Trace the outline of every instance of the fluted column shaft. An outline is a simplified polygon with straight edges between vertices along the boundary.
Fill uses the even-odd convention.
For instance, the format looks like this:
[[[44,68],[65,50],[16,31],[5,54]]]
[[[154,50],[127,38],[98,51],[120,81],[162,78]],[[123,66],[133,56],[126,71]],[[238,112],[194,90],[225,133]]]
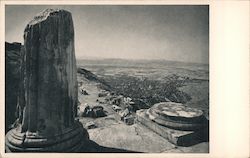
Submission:
[[[77,138],[77,134],[83,130],[82,125],[74,121],[74,119],[76,112],[78,89],[77,91],[76,62],[74,48],[74,30],[72,17],[70,12],[63,10],[58,10],[48,9],[35,17],[26,27],[24,33],[24,52],[22,53],[21,74],[21,80],[18,107],[19,113],[18,127],[10,132],[8,137],[20,137],[21,141],[20,140],[12,142],[12,139],[7,139],[8,144],[18,147],[13,150],[20,150],[24,146],[28,146],[38,148],[29,150],[48,151],[59,151],[67,147],[70,151],[82,138],[81,132]],[[45,149],[39,149],[41,144]],[[37,138],[40,138],[40,143]],[[72,136],[71,140],[68,138]]]

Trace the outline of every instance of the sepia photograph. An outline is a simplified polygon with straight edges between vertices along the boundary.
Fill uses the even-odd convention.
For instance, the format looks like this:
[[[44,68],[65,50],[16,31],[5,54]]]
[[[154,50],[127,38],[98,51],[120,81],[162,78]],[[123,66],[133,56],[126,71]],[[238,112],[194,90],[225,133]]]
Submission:
[[[215,149],[215,131],[218,131],[218,123],[225,120],[226,113],[220,112],[222,118],[218,118],[218,113],[215,109],[223,109],[227,104],[219,106],[215,99],[220,97],[220,88],[226,81],[219,85],[214,80],[221,68],[214,66],[216,62],[214,46],[216,42],[214,36],[214,20],[211,25],[211,5],[205,3],[201,4],[116,4],[109,3],[71,4],[61,3],[21,4],[10,3],[2,5],[3,11],[3,54],[4,72],[3,93],[3,127],[2,134],[4,138],[2,145],[4,154],[23,153],[78,153],[124,153],[143,154],[147,153],[162,154],[211,154],[211,147]],[[221,124],[220,130],[227,129],[230,124]],[[229,57],[225,56],[224,60],[226,65]],[[225,140],[225,147],[230,143]],[[239,126],[233,121],[231,125]],[[240,60],[235,57],[235,63]],[[231,71],[224,69],[225,73]]]
[[[6,73],[5,114],[6,152],[101,152],[186,153],[209,153],[209,28],[209,5],[82,5],[76,6],[64,5],[60,6],[12,5],[6,5],[5,12],[5,67]]]

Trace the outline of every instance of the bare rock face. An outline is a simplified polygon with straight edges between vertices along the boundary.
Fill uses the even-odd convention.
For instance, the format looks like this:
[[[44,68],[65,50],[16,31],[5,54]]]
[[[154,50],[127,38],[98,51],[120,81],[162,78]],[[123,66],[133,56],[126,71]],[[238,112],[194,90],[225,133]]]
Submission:
[[[84,128],[77,122],[75,122],[74,117],[76,116],[77,104],[77,96],[78,92],[77,88],[76,69],[76,62],[74,50],[74,28],[71,13],[65,10],[53,9],[48,9],[34,17],[26,27],[24,33],[24,52],[21,56],[22,60],[21,65],[21,75],[20,92],[18,106],[19,117],[17,122],[17,127],[9,132],[6,137],[7,139],[7,145],[11,151],[24,151],[24,146],[26,151],[43,151],[48,152],[52,151],[61,152],[69,152],[78,150],[82,144],[82,140],[87,137],[87,133],[83,134]],[[17,137],[23,141],[13,140],[12,137]]]
[[[5,42],[5,68],[6,72],[5,79],[5,117],[6,115],[5,124],[5,133],[10,129],[16,118],[15,114],[19,89],[20,75],[20,61],[21,51],[23,51],[23,46],[19,43],[11,43]]]

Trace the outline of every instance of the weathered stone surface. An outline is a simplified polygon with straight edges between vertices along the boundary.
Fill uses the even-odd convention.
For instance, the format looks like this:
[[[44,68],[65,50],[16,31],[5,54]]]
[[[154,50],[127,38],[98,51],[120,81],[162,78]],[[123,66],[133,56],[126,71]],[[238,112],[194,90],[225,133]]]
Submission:
[[[152,107],[146,111],[147,114],[152,121],[157,122],[157,123],[170,128],[182,130],[194,130],[203,128],[207,126],[207,120],[204,116],[202,111],[197,109],[187,107],[180,103],[170,102],[162,102],[156,104]]]
[[[87,138],[87,131],[83,132],[84,130],[81,124],[76,122],[74,118],[76,115],[77,106],[78,88],[76,77],[76,63],[74,49],[74,28],[71,13],[65,10],[53,9],[48,9],[34,17],[26,27],[24,33],[24,52],[22,53],[21,72],[21,85],[18,106],[19,115],[17,128],[9,132],[6,136],[6,143],[11,151],[44,151],[48,152],[52,151],[57,152],[73,152],[80,148],[82,140]],[[21,141],[15,141],[18,139],[24,139]]]
[[[154,108],[157,113],[162,114],[166,117],[172,117],[178,119],[183,119],[187,120],[188,118],[193,119],[199,117],[201,117],[203,114],[204,113],[200,110],[192,108],[186,107],[182,104],[181,103],[169,102],[162,102],[154,105],[151,109]]]
[[[144,126],[139,124],[135,124],[130,126],[123,124],[116,124],[114,125],[106,126],[102,128],[97,128],[88,130],[90,137],[90,139],[94,141],[100,145],[111,148],[117,148],[140,152],[150,152],[157,153],[174,148],[174,145],[162,137],[148,129]]]
[[[183,147],[177,146],[179,147],[174,148],[164,151],[164,153],[209,153],[209,143],[207,142],[204,142],[197,144],[190,147]]]
[[[48,9],[43,12],[32,20],[27,26],[24,33],[25,45],[25,52],[24,56],[25,60],[24,76],[25,94],[28,95],[24,97],[31,110],[33,106],[38,108],[39,113],[30,113],[30,117],[34,118],[34,125],[30,124],[29,127],[31,131],[36,129],[35,124],[39,121],[50,122],[47,125],[46,130],[40,132],[47,132],[47,134],[59,133],[63,128],[71,126],[73,122],[73,115],[76,111],[77,92],[76,69],[76,64],[74,50],[74,31],[72,18],[69,12],[62,10],[52,10]],[[54,124],[60,124],[61,127],[55,128]]]
[[[192,145],[205,141],[207,141],[208,137],[208,129],[206,128],[201,129],[197,131],[185,131],[168,128],[157,123],[152,121],[147,115],[146,112],[146,110],[138,110],[136,114],[137,116],[137,120],[144,125],[150,129],[163,137],[167,139],[172,143],[179,146],[188,146]]]
[[[103,107],[98,105],[92,106],[91,106],[87,104],[83,105],[79,105],[78,108],[78,112],[77,112],[78,114],[77,115],[81,117],[90,117],[95,118],[107,116],[106,115]]]

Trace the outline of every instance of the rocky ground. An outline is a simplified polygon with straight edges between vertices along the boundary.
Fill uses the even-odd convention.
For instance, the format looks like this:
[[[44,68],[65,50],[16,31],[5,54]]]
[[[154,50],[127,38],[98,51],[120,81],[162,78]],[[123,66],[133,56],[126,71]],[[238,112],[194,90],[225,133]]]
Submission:
[[[209,152],[209,142],[203,142],[192,146],[186,147],[182,147],[173,145],[166,139],[157,134],[141,124],[135,121],[134,125],[128,125],[121,121],[121,116],[116,112],[112,109],[112,105],[104,102],[105,97],[98,97],[98,94],[103,90],[98,87],[100,83],[86,79],[86,78],[78,74],[78,81],[83,83],[81,87],[85,89],[88,95],[81,94],[81,89],[79,89],[79,106],[89,105],[101,105],[108,116],[96,118],[84,117],[78,117],[79,120],[83,125],[86,129],[90,122],[96,126],[88,130],[91,140],[102,146],[112,148],[116,148],[130,151],[141,152],[160,153],[164,152],[171,153],[205,153]]]

